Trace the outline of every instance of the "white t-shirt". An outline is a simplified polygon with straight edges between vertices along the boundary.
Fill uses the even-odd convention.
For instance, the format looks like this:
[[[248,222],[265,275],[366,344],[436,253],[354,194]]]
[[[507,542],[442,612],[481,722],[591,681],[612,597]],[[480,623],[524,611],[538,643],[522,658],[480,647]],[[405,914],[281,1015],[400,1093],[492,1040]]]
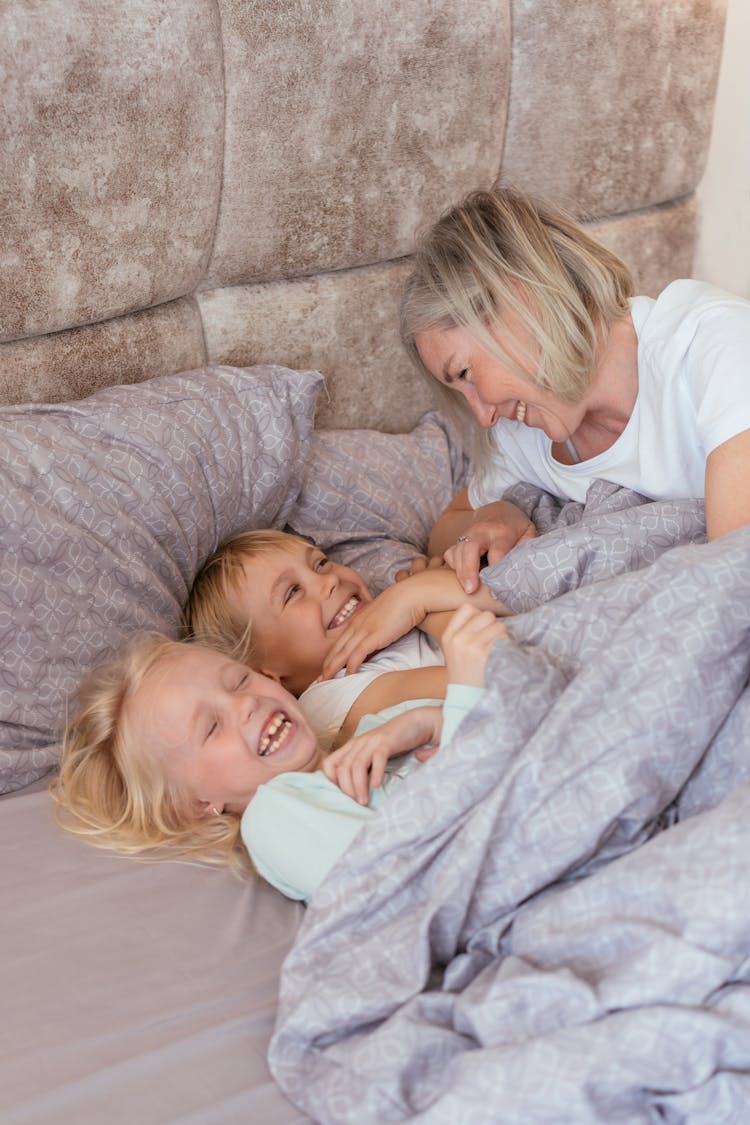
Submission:
[[[493,447],[488,465],[476,473],[469,486],[469,500],[474,509],[501,498],[507,487],[524,480],[560,498],[584,501],[591,481],[600,478],[632,489],[652,499],[703,497],[706,459],[716,447],[750,427],[750,302],[701,282],[683,279],[670,284],[656,300],[641,296],[631,300],[631,314],[638,340],[638,394],[633,413],[623,433],[607,451],[575,465],[563,465],[554,460],[549,439],[542,431],[502,418],[491,431]]]
[[[314,732],[324,749],[329,749],[349,711],[358,697],[372,681],[386,672],[411,670],[418,668],[444,665],[444,659],[441,649],[429,636],[417,629],[413,629],[391,645],[370,657],[361,667],[359,672],[347,675],[343,669],[331,680],[313,684],[300,695],[299,703]]]

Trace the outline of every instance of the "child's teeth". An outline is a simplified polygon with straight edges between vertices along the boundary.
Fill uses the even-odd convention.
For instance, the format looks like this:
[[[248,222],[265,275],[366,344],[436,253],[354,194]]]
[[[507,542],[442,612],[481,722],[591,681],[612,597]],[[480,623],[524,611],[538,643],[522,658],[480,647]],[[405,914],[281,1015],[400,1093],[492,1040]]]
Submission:
[[[269,723],[266,728],[260,742],[259,749],[259,756],[264,756],[275,751],[285,739],[288,729],[291,724],[289,719],[281,713],[277,713]]]
[[[335,616],[330,625],[339,625],[348,618],[360,602],[358,596],[353,595],[349,600]]]

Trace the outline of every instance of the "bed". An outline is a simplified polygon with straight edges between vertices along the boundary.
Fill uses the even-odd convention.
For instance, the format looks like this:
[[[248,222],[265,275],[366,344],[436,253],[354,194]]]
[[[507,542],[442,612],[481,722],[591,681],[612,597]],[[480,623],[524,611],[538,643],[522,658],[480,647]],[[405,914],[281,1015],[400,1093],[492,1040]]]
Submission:
[[[679,588],[691,654],[698,636],[684,600],[708,588],[706,615],[731,619],[695,669],[675,663],[675,687],[706,703],[680,770],[611,785],[633,815],[614,803],[576,820],[569,853],[513,882],[499,911],[497,885],[476,867],[454,867],[465,892],[461,919],[447,871],[401,837],[391,809],[388,832],[353,848],[334,894],[329,880],[307,913],[260,883],[182,863],[135,863],[88,848],[56,827],[46,786],[55,767],[67,698],[82,674],[136,627],[175,630],[193,574],[220,539],[245,526],[292,526],[362,571],[376,590],[425,545],[430,525],[468,472],[461,436],[430,388],[408,369],[397,340],[396,307],[416,229],[470,189],[503,180],[557,198],[632,264],[644,293],[691,272],[696,219],[694,192],[705,161],[724,22],[724,1],[567,5],[536,0],[418,3],[336,3],[125,0],[10,0],[0,11],[2,258],[0,282],[0,842],[2,849],[0,1119],[9,1123],[463,1120],[650,1120],[653,1099],[628,1102],[621,1090],[674,1087],[658,1113],[670,1120],[742,1120],[747,1031],[741,1001],[744,884],[741,746],[745,727],[741,658],[746,598],[742,537],[719,550],[705,547],[699,505],[656,506],[606,490],[563,510],[536,494],[521,495],[550,546],[532,562],[520,553],[488,577],[517,608],[520,662],[556,637],[552,666],[515,669],[519,682],[553,692],[588,668],[617,677],[599,657],[606,600],[611,629],[654,640],[651,669],[669,666],[672,618],[633,608]],[[711,1024],[704,1053],[680,1049],[682,1030],[610,1021],[569,988],[545,993],[530,976],[491,979],[491,955],[518,914],[507,961],[557,981],[573,954],[538,936],[570,933],[571,917],[597,918],[596,902],[628,904],[649,880],[702,887],[695,835],[709,861],[727,837],[725,880],[710,892],[709,922],[693,949],[695,1019]],[[386,909],[383,863],[428,866],[437,922],[410,883],[397,891],[425,906],[417,916]],[[675,1043],[672,1062],[648,1084],[636,1068],[608,1077],[612,1042],[665,1042]],[[463,752],[431,762],[423,797],[429,809],[440,776],[489,745],[484,711],[462,737]],[[632,947],[633,1008],[656,1010],[663,960],[644,972]],[[581,939],[581,952],[606,982],[617,962]],[[499,1028],[515,1024],[528,1049],[503,1053]],[[594,1092],[566,1061],[575,1055],[604,1078]],[[378,937],[410,950],[402,962],[380,960]],[[653,674],[640,683],[651,691],[632,714],[656,714]],[[679,722],[657,733],[666,749],[680,739]],[[369,905],[361,898],[374,864],[380,873]],[[501,778],[496,808],[514,808]],[[614,986],[606,1012],[628,1008]],[[461,1016],[445,1005],[445,996],[462,998]],[[705,1008],[712,980],[722,1003]],[[538,1076],[568,1073],[567,1087]],[[690,973],[674,971],[675,997]],[[667,930],[656,906],[649,924]]]

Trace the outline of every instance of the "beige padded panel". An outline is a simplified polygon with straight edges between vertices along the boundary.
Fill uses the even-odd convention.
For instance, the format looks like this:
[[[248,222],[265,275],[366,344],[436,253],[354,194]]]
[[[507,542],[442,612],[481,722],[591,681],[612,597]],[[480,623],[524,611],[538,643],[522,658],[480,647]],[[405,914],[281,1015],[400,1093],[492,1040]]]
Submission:
[[[398,257],[411,249],[415,228],[472,188],[493,183],[500,165],[509,68],[509,1],[400,0],[323,0],[306,4],[280,3],[276,0],[220,0],[227,93],[223,194],[215,249],[205,287],[301,275]]]
[[[574,208],[579,215],[601,216],[656,204],[687,194],[695,188],[702,175],[707,150],[722,43],[725,0],[599,0],[595,3],[574,3],[569,0],[514,0],[512,70],[502,180]]]
[[[182,0],[177,7],[146,0],[113,3],[99,0],[30,0],[0,5],[0,184],[3,238],[0,242],[0,341],[63,329],[143,308],[191,292],[203,272],[212,241],[221,175],[223,92],[218,17],[215,6],[200,0]]]
[[[398,306],[401,289],[409,272],[409,260],[323,275],[308,279],[216,290],[198,295],[204,321],[209,362],[243,365],[276,361],[292,367],[319,369],[326,377],[328,400],[321,400],[317,425],[336,428],[365,427],[397,432],[409,430],[424,411],[441,403],[420,374],[412,369],[398,339]],[[639,291],[653,296],[676,276],[689,275],[694,234],[695,210],[692,200],[677,205],[613,219],[592,226],[590,231],[626,259],[636,275]]]
[[[185,298],[165,305],[98,324],[20,341],[0,344],[0,399],[3,403],[64,401],[84,397],[101,386],[139,382],[151,377],[203,366],[205,362],[204,340],[200,316],[193,299]]]
[[[677,278],[691,276],[697,217],[696,205],[694,196],[680,202],[589,224],[585,227],[592,236],[600,240],[617,254],[630,266],[636,280],[636,292],[656,297],[668,283]]]
[[[400,262],[334,273],[301,280],[217,290],[198,296],[204,318],[208,361],[244,365],[264,362],[272,355],[275,362],[295,368],[313,368],[325,374],[328,397],[322,394],[316,420],[319,426],[342,428],[364,427],[396,432],[408,430],[435,401],[426,382],[412,370],[398,339],[398,298],[408,272],[408,263]]]

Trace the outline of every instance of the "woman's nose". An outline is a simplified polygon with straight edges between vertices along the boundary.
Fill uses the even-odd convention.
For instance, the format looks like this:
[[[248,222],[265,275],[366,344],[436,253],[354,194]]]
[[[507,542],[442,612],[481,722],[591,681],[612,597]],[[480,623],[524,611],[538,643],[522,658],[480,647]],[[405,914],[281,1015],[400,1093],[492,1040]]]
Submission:
[[[487,404],[475,398],[471,403],[471,408],[479,424],[484,428],[491,428],[496,420],[495,415],[495,406]]]

